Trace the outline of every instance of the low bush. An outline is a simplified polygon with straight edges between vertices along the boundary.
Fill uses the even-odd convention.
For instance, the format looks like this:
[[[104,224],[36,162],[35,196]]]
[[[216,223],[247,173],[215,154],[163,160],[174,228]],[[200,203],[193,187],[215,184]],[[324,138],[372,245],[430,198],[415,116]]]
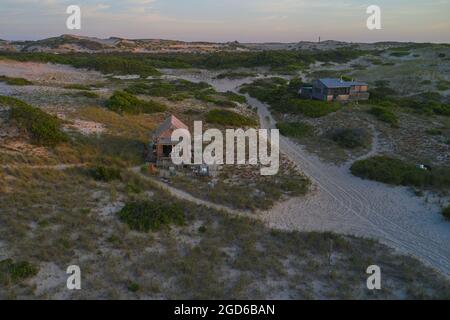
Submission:
[[[399,159],[382,156],[377,156],[368,159],[357,161],[351,166],[351,172],[356,176],[366,179],[374,180],[390,184],[397,185],[411,186],[432,189],[445,190],[450,187],[450,167],[433,168],[433,170],[424,170],[417,167],[416,165],[405,162]]]
[[[96,166],[96,167],[89,169],[89,173],[95,180],[108,182],[110,181],[117,180],[121,180],[121,171],[119,168],[103,166]]]
[[[312,118],[316,118],[324,116],[336,111],[340,109],[341,105],[338,103],[331,102],[327,102],[315,100],[291,99],[286,106],[290,110],[289,114],[290,113],[298,114],[299,113]]]
[[[241,87],[240,92],[248,94],[257,99],[270,105],[271,110],[283,114],[302,114],[306,116],[315,118],[324,116],[338,110],[342,106],[338,103],[332,103],[315,100],[307,100],[298,98],[298,92],[304,83],[299,79],[294,79],[289,82],[283,78],[273,77],[275,78],[259,79],[250,84],[246,84]]]
[[[410,55],[410,52],[406,51],[395,51],[391,53],[390,52],[390,56],[399,57],[404,57]]]
[[[9,85],[16,86],[21,86],[32,85],[33,83],[23,78],[16,78],[4,76],[0,76],[0,82],[4,82]]]
[[[89,91],[79,91],[72,93],[68,93],[68,95],[75,97],[84,97],[92,99],[98,99],[99,97],[99,95],[97,93]]]
[[[368,133],[363,129],[336,129],[329,132],[328,134],[331,139],[337,143],[340,147],[345,148],[352,149],[360,147],[365,147],[369,145],[370,141],[370,137]]]
[[[246,101],[246,97],[236,93],[229,91],[227,91],[224,95],[231,101],[232,101],[240,103],[245,103]]]
[[[130,282],[127,286],[127,287],[130,292],[137,292],[141,289],[140,288],[139,284],[134,282]]]
[[[450,205],[446,206],[443,210],[442,208],[442,215],[443,215],[445,219],[450,220]]]
[[[0,96],[0,105],[11,106],[10,119],[16,123],[18,127],[22,129],[28,133],[34,143],[41,145],[52,147],[62,142],[67,141],[67,136],[61,129],[61,122],[58,118],[43,111],[38,108],[33,107],[22,101],[11,97],[4,96]]]
[[[398,118],[395,113],[388,109],[383,107],[377,106],[373,106],[369,111],[369,113],[373,115],[379,120],[390,124],[395,127],[396,126],[398,126]]]
[[[0,261],[0,284],[5,285],[11,284],[15,284],[25,279],[35,276],[38,272],[38,268],[28,262],[23,261],[19,262],[15,262],[11,259],[8,259]]]
[[[184,225],[184,213],[181,205],[172,202],[168,202],[161,200],[147,200],[143,201],[139,201],[126,204],[122,210],[118,212],[118,216],[121,221],[128,224],[131,229],[142,232],[155,231],[160,230],[162,227],[172,225],[170,224],[180,225]]]
[[[434,128],[432,129],[427,129],[426,132],[427,134],[435,136],[440,135],[444,134],[443,133],[443,131],[439,129],[434,129]]]
[[[121,91],[115,91],[113,95],[110,97],[106,103],[106,107],[112,111],[119,113],[135,114],[144,113],[151,113],[164,112],[167,108],[166,106],[160,103],[153,101],[144,101],[139,99],[133,95],[127,92]]]
[[[436,87],[437,87],[437,89],[441,91],[445,91],[449,89],[450,89],[450,81],[443,80],[439,80]]]
[[[240,127],[243,126],[257,126],[257,121],[248,117],[239,114],[232,111],[226,110],[215,109],[210,111],[206,115],[206,121],[210,123],[226,126]]]
[[[450,205],[449,205],[442,210],[442,215],[446,218],[444,219],[450,220]]]
[[[297,138],[301,138],[310,134],[313,130],[312,126],[309,125],[305,123],[297,122],[279,122],[278,124],[277,122],[277,127],[280,131],[281,134],[288,137]]]
[[[87,85],[79,84],[71,84],[64,86],[65,89],[80,90],[85,91],[87,91],[91,90],[91,87]]]
[[[225,72],[220,74],[216,76],[216,79],[239,79],[253,77],[257,75],[255,73],[245,72],[240,72],[228,71],[230,72]]]

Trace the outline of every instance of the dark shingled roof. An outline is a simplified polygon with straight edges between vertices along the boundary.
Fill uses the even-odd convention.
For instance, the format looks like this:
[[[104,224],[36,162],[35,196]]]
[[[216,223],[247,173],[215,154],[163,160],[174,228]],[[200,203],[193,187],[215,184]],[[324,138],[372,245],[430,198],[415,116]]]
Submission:
[[[324,78],[317,80],[319,81],[325,86],[328,88],[343,88],[352,86],[367,85],[367,83],[358,81],[344,81],[340,79],[332,78]]]
[[[177,118],[172,115],[164,121],[160,126],[160,127],[155,130],[153,134],[154,139],[155,138],[170,138],[171,132],[177,129],[184,129],[189,130],[188,126],[186,125]]]

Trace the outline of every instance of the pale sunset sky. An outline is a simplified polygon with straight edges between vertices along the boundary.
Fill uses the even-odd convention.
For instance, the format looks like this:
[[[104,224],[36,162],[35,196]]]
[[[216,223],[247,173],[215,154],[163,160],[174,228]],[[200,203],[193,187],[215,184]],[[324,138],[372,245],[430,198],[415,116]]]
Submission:
[[[351,0],[163,0],[0,0],[0,39],[15,40],[33,40],[66,34],[73,34],[106,38],[113,36],[128,38],[157,38],[196,41],[284,42],[295,42],[303,40],[317,41],[319,36],[324,40],[328,39],[359,42],[392,41],[437,42],[450,42],[450,0],[373,0],[369,1]],[[76,32],[66,29],[66,8],[70,5],[80,5],[82,12],[82,29]],[[377,5],[381,8],[382,30],[368,30],[366,26],[367,15],[366,8],[370,5]]]

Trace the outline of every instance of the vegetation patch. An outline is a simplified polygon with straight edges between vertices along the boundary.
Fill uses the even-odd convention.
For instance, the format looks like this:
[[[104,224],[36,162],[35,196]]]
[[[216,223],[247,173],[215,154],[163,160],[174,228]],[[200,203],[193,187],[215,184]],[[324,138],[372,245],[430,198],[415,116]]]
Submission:
[[[341,107],[339,103],[333,103],[315,100],[311,100],[291,99],[286,107],[292,113],[297,114],[299,113],[312,118],[316,118],[324,116],[337,111]]]
[[[27,132],[35,143],[41,145],[53,147],[62,142],[67,141],[67,136],[61,129],[61,122],[58,118],[43,111],[38,108],[33,107],[22,101],[11,97],[4,96],[0,96],[0,105],[11,106],[10,119],[16,123],[19,127]]]
[[[12,54],[4,53],[2,55],[10,59],[21,61],[34,61],[38,62],[70,65],[76,68],[83,68],[98,71],[107,74],[127,75],[136,74],[143,77],[160,75],[160,72],[153,66],[140,56],[121,54],[114,55],[108,54],[85,54],[81,53],[56,55],[47,53],[34,53]]]
[[[376,87],[370,90],[370,101],[375,105],[387,108],[396,108],[394,107],[404,108],[419,114],[431,115],[435,114],[437,115],[450,116],[450,104],[446,103],[444,97],[438,92],[424,92],[413,96],[401,98],[397,96],[397,92],[394,90],[388,87],[389,81],[376,81]]]
[[[210,85],[205,82],[196,83],[181,79],[171,81],[156,79],[158,80],[152,80],[148,82],[139,82],[128,87],[125,91],[131,94],[139,94],[162,97],[168,98],[169,100],[176,101],[181,101],[190,98],[194,98],[204,102],[213,103],[219,106],[226,107],[235,107],[234,102],[244,103],[246,101],[244,97],[232,92],[220,93],[214,90]]]
[[[111,181],[116,180],[120,180],[122,179],[121,174],[121,170],[118,168],[106,166],[96,166],[96,167],[89,169],[89,173],[95,180],[108,182]]]
[[[350,129],[347,128],[343,129],[338,129],[332,130],[328,133],[329,137],[341,147],[348,149],[353,149],[361,147],[367,147],[370,143],[370,135],[363,129],[356,129],[352,128]]]
[[[395,113],[388,109],[383,107],[377,106],[373,106],[369,111],[369,113],[373,115],[379,120],[387,123],[394,127],[398,126],[398,118]]]
[[[438,90],[443,91],[449,90],[450,88],[450,81],[443,80],[439,80],[436,86]]]
[[[216,79],[240,79],[252,77],[256,76],[256,74],[255,73],[247,72],[236,72],[231,71],[222,73],[216,76]]]
[[[312,126],[305,123],[299,122],[278,122],[277,124],[277,128],[279,129],[281,134],[285,136],[299,139],[312,133],[313,132],[313,128]]]
[[[64,86],[65,89],[78,90],[87,91],[91,90],[91,87],[87,85],[79,84],[71,84]]]
[[[446,218],[444,219],[450,220],[450,205],[449,205],[442,210],[442,215]]]
[[[210,111],[206,115],[206,121],[210,123],[217,124],[225,126],[241,127],[250,126],[255,126],[258,124],[256,120],[253,119],[228,110],[215,109]]]
[[[31,85],[34,84],[30,81],[26,79],[22,78],[17,78],[4,76],[0,76],[0,82],[4,82],[9,85],[16,86],[22,86]]]
[[[397,57],[402,57],[409,56],[410,54],[409,52],[405,51],[397,51],[399,52],[394,52],[390,53],[390,56]]]
[[[261,101],[269,104],[272,111],[283,114],[300,114],[314,118],[321,117],[336,111],[341,107],[339,103],[331,103],[322,101],[298,98],[298,92],[304,83],[299,79],[293,79],[290,81],[280,78],[276,78],[263,79],[259,79],[250,84],[243,85],[240,90],[241,93],[246,93],[255,98]]]
[[[38,272],[38,268],[30,263],[25,261],[15,262],[11,259],[8,259],[0,261],[0,284],[5,285],[12,284],[16,284],[28,278],[35,276]]]
[[[242,103],[246,103],[246,97],[238,94],[231,91],[227,91],[224,95],[226,97],[230,100],[235,102]]]
[[[396,185],[410,186],[430,189],[445,190],[450,187],[450,167],[433,168],[432,170],[424,170],[413,164],[402,161],[402,160],[385,156],[377,156],[368,159],[356,161],[351,168],[351,172],[356,176],[366,179],[378,181],[389,184]]]
[[[152,201],[146,200],[127,203],[125,206],[118,214],[119,219],[126,224],[133,230],[144,232],[160,230],[162,227],[172,225],[184,225],[184,215],[182,206],[172,201],[154,200]]]
[[[133,95],[127,92],[121,91],[115,91],[113,95],[110,97],[106,103],[107,108],[118,113],[134,114],[145,113],[149,114],[151,113],[164,112],[167,108],[166,106],[160,103],[153,101],[145,101],[139,99]]]

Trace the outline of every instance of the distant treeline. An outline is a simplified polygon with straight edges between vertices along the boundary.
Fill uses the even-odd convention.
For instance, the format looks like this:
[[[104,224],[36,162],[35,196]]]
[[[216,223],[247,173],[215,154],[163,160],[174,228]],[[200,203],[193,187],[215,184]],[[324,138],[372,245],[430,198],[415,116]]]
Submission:
[[[47,62],[71,65],[77,68],[86,68],[99,71],[104,73],[125,74],[154,75],[160,74],[155,68],[200,68],[216,70],[223,69],[265,67],[280,71],[290,71],[297,70],[317,61],[343,63],[365,54],[365,51],[350,49],[338,49],[326,51],[290,51],[286,50],[274,51],[242,52],[219,52],[206,54],[194,53],[145,54],[127,53],[92,54],[82,53],[59,54],[43,53],[0,53],[0,58],[8,58],[21,61],[28,61]]]

